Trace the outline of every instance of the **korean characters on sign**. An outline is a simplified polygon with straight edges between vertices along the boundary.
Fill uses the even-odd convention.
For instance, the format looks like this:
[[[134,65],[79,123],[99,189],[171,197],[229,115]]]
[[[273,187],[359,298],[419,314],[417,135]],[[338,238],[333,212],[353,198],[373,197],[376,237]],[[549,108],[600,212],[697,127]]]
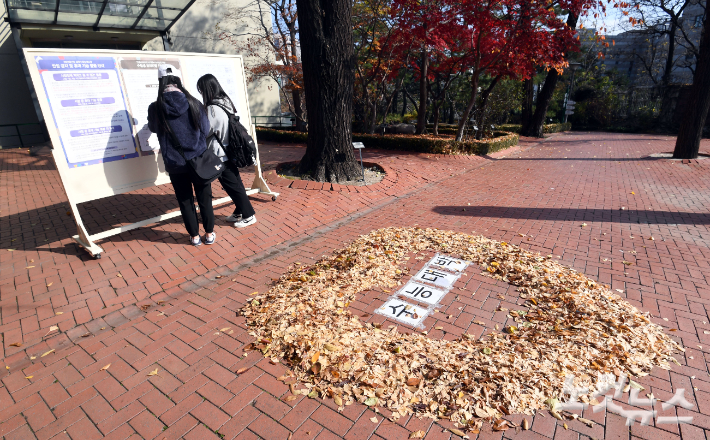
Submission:
[[[437,254],[381,307],[375,312],[392,319],[414,327],[423,327],[423,322],[426,317],[451,289],[464,270],[468,266],[469,262],[444,255]],[[425,307],[416,306],[404,301],[400,298],[410,299],[426,305]]]

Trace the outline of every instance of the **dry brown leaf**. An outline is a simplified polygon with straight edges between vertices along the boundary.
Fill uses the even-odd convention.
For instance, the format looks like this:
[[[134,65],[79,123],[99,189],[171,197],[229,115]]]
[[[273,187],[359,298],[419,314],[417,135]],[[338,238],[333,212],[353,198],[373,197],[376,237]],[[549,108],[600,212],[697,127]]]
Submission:
[[[420,430],[412,432],[411,432],[408,438],[411,439],[423,439],[427,432]]]
[[[295,395],[288,395],[290,396],[286,396],[284,400],[288,402],[295,400],[299,397]]]
[[[243,374],[244,373],[250,369],[252,368],[250,367],[245,367],[238,369],[236,372],[237,375]]]
[[[15,342],[8,345],[16,347],[21,347],[22,344],[19,342]]]
[[[373,416],[373,417],[370,418],[370,421],[374,422],[372,423],[377,423],[379,422],[377,418]]]
[[[524,418],[521,425],[523,430],[529,430],[530,426],[530,424],[527,418]]]
[[[54,352],[55,350],[56,349],[52,349],[42,354],[40,357],[44,357]]]
[[[343,402],[342,398],[338,395],[336,393],[333,398],[336,405],[341,406],[343,406]]]
[[[455,428],[451,428],[450,431],[454,434],[458,436],[466,439],[469,438],[464,432],[460,430]]]
[[[53,284],[53,282],[51,282],[47,284],[46,287],[51,287]]]
[[[154,369],[156,370],[151,371],[146,375],[148,376],[158,376],[158,374],[159,368]]]
[[[421,380],[420,378],[412,377],[413,378],[409,378],[406,383],[408,386],[412,386],[414,387],[418,386]]]
[[[61,315],[65,312],[58,311],[60,312],[55,312],[55,315]]]
[[[108,369],[111,365],[111,363],[110,363],[106,365],[100,369],[100,371],[107,370],[108,370]]]
[[[318,360],[320,356],[320,352],[318,351],[312,356],[311,360],[311,364],[315,364]]]
[[[31,379],[35,376],[25,376],[25,379]]]
[[[231,328],[232,327],[227,327],[220,329],[220,332],[225,332]]]

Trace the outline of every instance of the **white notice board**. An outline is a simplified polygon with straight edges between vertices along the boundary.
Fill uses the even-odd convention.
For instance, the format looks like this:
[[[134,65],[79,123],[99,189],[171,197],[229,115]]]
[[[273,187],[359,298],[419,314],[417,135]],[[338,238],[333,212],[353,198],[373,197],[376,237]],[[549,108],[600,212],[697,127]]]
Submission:
[[[147,128],[147,107],[157,99],[158,89],[157,67],[163,63],[171,63],[181,71],[185,87],[200,101],[201,97],[196,88],[197,79],[209,72],[218,79],[236,106],[242,122],[256,140],[256,134],[251,119],[242,57],[230,55],[140,51],[41,49],[28,48],[23,50],[54,149],[53,156],[78,227],[77,241],[97,258],[102,250],[93,241],[168,218],[179,215],[179,212],[167,214],[127,226],[89,236],[75,206],[80,203],[170,182],[155,137]],[[256,177],[249,194],[257,192],[269,194],[275,199],[278,193],[272,193],[262,177],[257,148]],[[216,205],[230,200],[226,198],[215,201]]]

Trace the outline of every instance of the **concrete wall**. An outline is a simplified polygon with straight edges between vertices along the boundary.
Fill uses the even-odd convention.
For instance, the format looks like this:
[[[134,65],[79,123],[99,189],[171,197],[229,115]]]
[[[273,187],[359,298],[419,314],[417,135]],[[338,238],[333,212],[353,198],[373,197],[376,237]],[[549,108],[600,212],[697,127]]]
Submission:
[[[37,123],[38,119],[31,99],[28,85],[22,67],[10,25],[0,20],[0,125],[14,124]],[[0,2],[0,16],[5,17],[4,2]],[[0,136],[2,136],[6,133],[0,127]],[[0,146],[3,138],[0,137]]]
[[[238,45],[246,42],[249,33],[257,32],[256,24],[253,19],[253,8],[256,3],[252,0],[197,0],[170,30],[170,36],[172,43],[172,51],[227,54],[241,55]],[[252,116],[271,115],[281,115],[278,84],[270,79],[262,78],[248,83],[250,111]],[[235,44],[221,40],[216,29],[218,25],[238,36]],[[157,38],[145,45],[144,50],[163,50],[163,44],[161,38]],[[255,61],[245,57],[245,68]]]

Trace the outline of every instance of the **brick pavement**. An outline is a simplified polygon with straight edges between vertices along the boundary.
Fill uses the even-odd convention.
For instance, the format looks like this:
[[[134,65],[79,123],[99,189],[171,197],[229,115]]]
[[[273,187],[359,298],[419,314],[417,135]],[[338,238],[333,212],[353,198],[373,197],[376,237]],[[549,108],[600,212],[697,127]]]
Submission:
[[[704,429],[710,429],[710,381],[706,361],[710,325],[705,304],[710,302],[707,274],[710,214],[702,207],[710,205],[710,160],[682,163],[647,158],[648,154],[672,150],[672,140],[661,136],[572,133],[553,137],[542,144],[530,141],[493,157],[475,158],[369,151],[366,159],[387,167],[389,179],[375,190],[354,192],[337,187],[312,189],[280,188],[283,196],[273,203],[257,195],[254,199],[260,223],[244,231],[219,227],[219,246],[196,248],[184,246],[186,237],[179,219],[126,233],[100,243],[107,256],[93,261],[70,241],[72,227],[50,158],[17,151],[0,151],[0,299],[4,365],[11,367],[0,375],[0,434],[8,438],[208,438],[324,438],[406,438],[412,430],[424,429],[428,438],[450,438],[446,423],[409,418],[373,423],[371,411],[354,404],[338,415],[332,402],[302,398],[286,403],[287,387],[274,379],[285,370],[252,353],[243,358],[242,346],[250,341],[243,320],[235,314],[252,291],[261,291],[293,261],[307,263],[367,231],[384,226],[431,226],[477,233],[561,257],[563,262],[622,291],[629,301],[650,313],[689,349],[678,367],[638,380],[657,397],[667,400],[675,389],[684,388],[693,409],[677,409],[678,416],[693,415],[693,424],[627,428],[619,415],[585,411],[584,416],[600,423],[591,428],[570,420],[567,429],[549,416],[536,415],[529,432],[492,432],[488,426],[479,437],[487,438],[705,438]],[[432,337],[453,338],[465,332],[477,335],[507,319],[495,308],[516,303],[518,297],[510,286],[469,272],[440,305],[441,311],[425,322]],[[82,206],[95,232],[174,208],[170,191],[160,187]],[[302,147],[262,146],[266,167],[300,157]],[[378,321],[371,313],[383,302],[384,292],[366,292],[352,307],[368,319]],[[55,324],[61,332],[45,333]],[[229,326],[233,335],[217,331]],[[157,367],[160,375],[146,376]],[[216,212],[229,213],[229,205]]]

